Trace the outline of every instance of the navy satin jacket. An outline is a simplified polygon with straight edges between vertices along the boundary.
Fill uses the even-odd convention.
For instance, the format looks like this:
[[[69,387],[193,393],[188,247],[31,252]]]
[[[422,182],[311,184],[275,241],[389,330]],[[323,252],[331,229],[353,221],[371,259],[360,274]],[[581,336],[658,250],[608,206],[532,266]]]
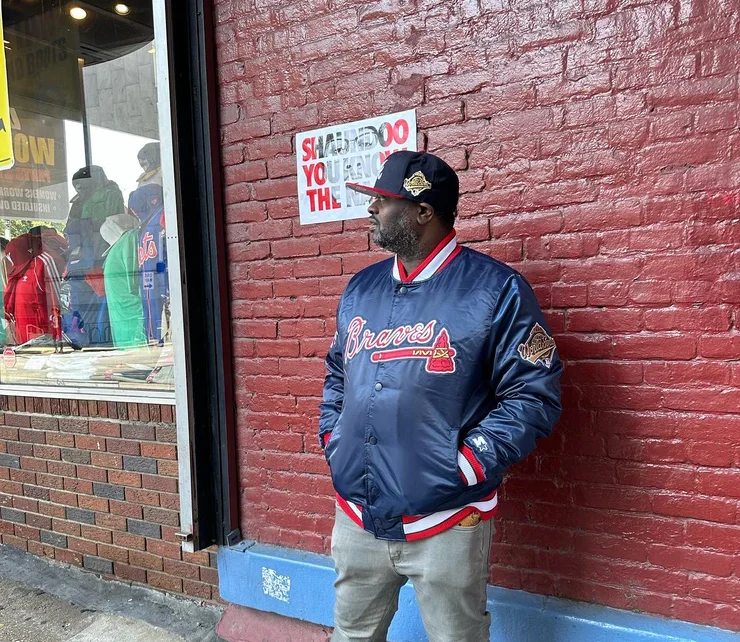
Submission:
[[[326,359],[328,373],[325,380],[319,434],[340,504],[363,527],[380,539],[405,540],[417,539],[424,523],[428,534],[449,527],[467,505],[488,513],[506,469],[533,451],[537,439],[549,435],[561,412],[559,380],[562,368],[554,342],[531,287],[517,271],[479,252],[457,245],[453,231],[411,276],[395,257],[370,266],[353,277],[343,293],[337,311],[337,333]]]

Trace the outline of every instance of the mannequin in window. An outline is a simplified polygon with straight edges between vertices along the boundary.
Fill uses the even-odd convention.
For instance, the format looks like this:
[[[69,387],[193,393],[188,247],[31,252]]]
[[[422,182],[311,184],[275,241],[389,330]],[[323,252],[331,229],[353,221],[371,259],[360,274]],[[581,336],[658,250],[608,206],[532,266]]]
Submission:
[[[160,150],[159,143],[148,143],[138,152],[138,160],[144,172],[137,180],[139,186],[129,197],[129,210],[138,217],[141,222],[138,244],[138,265],[140,272],[140,286],[144,318],[144,330],[148,341],[161,343],[167,330],[166,305],[169,299],[167,267],[165,225]]]
[[[145,185],[154,184],[162,186],[162,180],[161,161],[160,146],[158,142],[144,144],[137,156],[138,160],[143,172],[137,179],[137,183],[140,187]]]
[[[121,191],[116,183],[108,179],[103,169],[95,165],[81,168],[73,177],[73,185],[77,193],[72,199],[70,212],[65,231],[70,246],[65,276],[70,282],[70,309],[65,319],[65,325],[72,340],[82,345],[110,343],[110,329],[106,303],[103,272],[103,254],[108,246],[99,233],[101,225],[110,216],[126,213]]]
[[[100,228],[100,232],[103,238],[110,246],[103,265],[105,286],[113,345],[117,348],[135,347],[147,344],[144,332],[144,320],[141,296],[139,290],[139,274],[137,250],[139,219],[130,214],[119,214],[107,218]]]
[[[158,143],[147,143],[138,153],[138,161],[144,172],[137,178],[137,188],[129,195],[128,206],[130,212],[138,217],[140,221],[146,223],[155,212],[159,212],[163,207],[163,200],[162,177],[160,155],[160,148]]]
[[[3,297],[5,317],[14,329],[17,343],[22,345],[31,340],[44,335],[58,336],[61,342],[61,327],[54,333],[54,318],[59,316],[62,305],[60,293],[61,278],[60,273],[65,264],[64,254],[67,247],[66,241],[53,229],[43,226],[39,226],[9,242],[5,250],[8,273],[8,280]]]

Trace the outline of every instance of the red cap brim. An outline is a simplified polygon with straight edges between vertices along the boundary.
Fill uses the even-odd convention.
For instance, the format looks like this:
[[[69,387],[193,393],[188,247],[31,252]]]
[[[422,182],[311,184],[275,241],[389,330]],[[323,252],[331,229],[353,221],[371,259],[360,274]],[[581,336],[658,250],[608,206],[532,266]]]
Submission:
[[[384,190],[368,186],[355,183],[351,183],[347,182],[346,186],[354,191],[365,194],[369,196],[384,196],[404,200],[403,196]]]

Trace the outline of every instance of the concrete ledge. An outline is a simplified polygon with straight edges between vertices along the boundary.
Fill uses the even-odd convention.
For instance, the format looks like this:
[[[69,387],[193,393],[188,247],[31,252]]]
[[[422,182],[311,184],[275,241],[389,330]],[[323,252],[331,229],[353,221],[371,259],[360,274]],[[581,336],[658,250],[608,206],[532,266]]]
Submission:
[[[218,564],[221,597],[231,603],[303,621],[294,631],[281,618],[274,621],[275,628],[266,627],[262,633],[255,635],[253,612],[229,609],[217,632],[231,642],[325,642],[328,631],[304,624],[312,623],[321,627],[331,627],[333,623],[333,583],[335,576],[332,559],[325,556],[243,541],[238,546],[219,549]],[[488,606],[493,618],[490,642],[740,642],[740,633],[576,602],[494,587],[488,587]],[[399,609],[388,635],[389,642],[427,642],[412,587],[407,584],[401,591]],[[228,637],[229,631],[240,631],[245,637]],[[296,636],[286,638],[285,631]]]
[[[324,627],[299,620],[231,604],[225,612],[216,628],[217,635],[227,642],[291,642],[328,642],[331,635],[331,627]]]

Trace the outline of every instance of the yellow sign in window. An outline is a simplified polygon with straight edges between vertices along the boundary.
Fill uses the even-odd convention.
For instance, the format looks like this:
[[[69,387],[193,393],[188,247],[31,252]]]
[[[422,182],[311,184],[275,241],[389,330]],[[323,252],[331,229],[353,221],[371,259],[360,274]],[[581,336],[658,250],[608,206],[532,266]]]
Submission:
[[[0,48],[0,170],[5,170],[10,168],[14,165],[13,144],[13,138],[11,126],[6,62],[3,27],[2,26],[2,14],[0,8],[0,39],[4,43]]]

